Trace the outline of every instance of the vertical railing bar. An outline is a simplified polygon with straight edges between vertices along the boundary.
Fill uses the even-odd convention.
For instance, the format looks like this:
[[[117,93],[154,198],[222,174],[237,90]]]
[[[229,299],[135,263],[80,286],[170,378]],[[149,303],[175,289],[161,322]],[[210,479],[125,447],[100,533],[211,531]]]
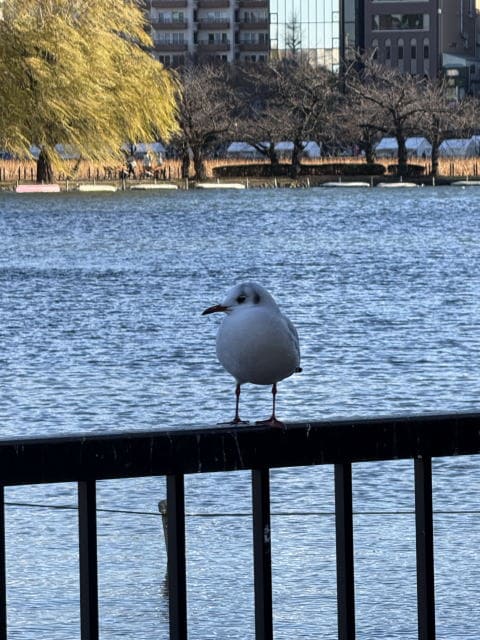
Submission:
[[[7,640],[7,603],[6,580],[6,549],[5,526],[5,505],[4,486],[0,484],[0,640]]]
[[[415,496],[416,540],[417,578],[418,628],[418,640],[435,640],[435,612],[434,557],[433,520],[432,475],[432,462],[430,457],[414,459]]]
[[[337,578],[338,634],[339,640],[355,640],[355,602],[354,579],[354,559],[352,493],[352,465],[348,463],[334,464],[335,496],[336,544]]]
[[[272,583],[271,554],[270,496],[270,486],[269,469],[252,469],[252,496],[253,530],[254,576],[255,611],[255,633],[256,640],[273,640]]]
[[[96,480],[78,481],[79,542],[80,586],[80,604],[81,640],[98,640],[99,636],[98,580],[97,555],[96,493]]]
[[[185,514],[184,475],[167,475],[167,544],[169,599],[169,614],[170,640],[187,640],[188,629],[187,618],[186,556],[185,549]]]

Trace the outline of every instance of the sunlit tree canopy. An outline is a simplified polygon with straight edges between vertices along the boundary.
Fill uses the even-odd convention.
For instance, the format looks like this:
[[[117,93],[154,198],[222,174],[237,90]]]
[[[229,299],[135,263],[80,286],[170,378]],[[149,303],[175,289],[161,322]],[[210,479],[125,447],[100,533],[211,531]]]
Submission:
[[[119,155],[122,144],[128,141],[150,140],[161,138],[167,140],[176,128],[176,80],[148,52],[150,41],[144,27],[144,17],[139,2],[134,0],[6,0],[4,6],[4,20],[0,22],[0,146],[16,153],[26,154],[30,145],[37,145],[52,162],[56,161],[52,150],[56,143],[71,146],[84,158],[100,161],[110,160]]]

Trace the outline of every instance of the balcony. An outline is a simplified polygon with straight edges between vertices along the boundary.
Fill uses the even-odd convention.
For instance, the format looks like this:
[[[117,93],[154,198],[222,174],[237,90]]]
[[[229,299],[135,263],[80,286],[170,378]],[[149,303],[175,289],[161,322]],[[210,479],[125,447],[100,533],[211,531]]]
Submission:
[[[180,31],[188,28],[188,21],[184,20],[182,21],[156,21],[151,23],[151,26],[156,30]]]
[[[198,9],[211,9],[230,8],[230,0],[198,0],[197,5]]]
[[[269,5],[268,0],[239,0],[238,5],[240,9],[244,8],[253,9],[257,8],[262,9],[267,9],[268,11]]]
[[[212,31],[215,30],[219,30],[224,31],[230,29],[230,21],[227,19],[218,19],[200,18],[197,22],[197,28],[200,30],[208,30]]]
[[[203,42],[198,42],[197,49],[198,53],[208,53],[225,52],[230,50],[230,41],[224,42],[215,42],[211,43],[206,41]]]
[[[151,6],[155,8],[166,9],[172,9],[187,8],[187,0],[151,0]]]
[[[259,30],[268,31],[269,27],[269,22],[267,18],[258,18],[254,20],[249,19],[248,21],[244,21],[240,20],[239,23],[239,30],[245,30],[254,31]]]
[[[261,52],[268,53],[269,49],[268,43],[260,43],[244,42],[240,42],[239,46],[240,52]]]
[[[155,42],[154,47],[155,51],[160,52],[184,52],[188,50],[188,44],[184,42],[182,43],[177,43]]]

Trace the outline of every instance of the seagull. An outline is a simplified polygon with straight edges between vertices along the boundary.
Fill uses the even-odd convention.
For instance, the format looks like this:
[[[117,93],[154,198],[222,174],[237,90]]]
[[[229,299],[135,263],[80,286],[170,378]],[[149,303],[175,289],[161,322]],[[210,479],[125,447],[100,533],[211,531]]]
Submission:
[[[216,350],[218,359],[223,366],[236,380],[236,404],[235,415],[231,424],[244,424],[239,415],[239,405],[241,385],[247,382],[259,385],[272,385],[273,405],[271,418],[255,423],[276,426],[285,426],[276,418],[275,405],[278,382],[300,371],[300,354],[298,334],[294,325],[280,310],[270,293],[262,286],[253,282],[244,282],[233,287],[227,294],[223,302],[205,309],[202,315],[222,312],[226,314],[218,330],[216,341]]]

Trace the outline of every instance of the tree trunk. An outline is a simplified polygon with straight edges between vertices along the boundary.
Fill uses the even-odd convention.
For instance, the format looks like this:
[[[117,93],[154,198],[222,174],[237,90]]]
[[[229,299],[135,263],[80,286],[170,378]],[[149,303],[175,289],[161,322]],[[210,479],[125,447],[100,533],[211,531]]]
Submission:
[[[397,134],[398,154],[398,172],[400,176],[405,177],[407,176],[408,168],[408,158],[406,146],[406,141],[405,137],[401,134]]]
[[[195,176],[194,176],[196,180],[204,180],[206,177],[206,173],[205,164],[202,152],[200,148],[195,148],[191,151],[193,151],[193,157]]]
[[[370,164],[374,164],[376,159],[375,154],[374,143],[372,139],[369,139],[364,141],[363,147],[364,147],[366,163]]]
[[[42,146],[40,152],[37,162],[36,182],[40,184],[42,183],[49,184],[54,182],[54,175],[52,162],[51,157],[51,151],[46,147]]]
[[[434,178],[438,176],[439,162],[439,155],[440,141],[434,136],[431,143],[432,147],[431,152],[431,174]]]
[[[181,175],[182,179],[189,179],[190,158],[189,149],[188,145],[182,145],[181,150]]]
[[[277,169],[279,165],[279,161],[277,152],[276,152],[274,143],[270,143],[268,147],[265,152],[271,163],[271,175],[274,176],[278,173]]]
[[[291,165],[290,174],[293,179],[296,179],[300,174],[301,170],[301,166],[300,157],[304,147],[301,141],[297,141],[295,140],[293,144],[292,154],[291,159]]]

